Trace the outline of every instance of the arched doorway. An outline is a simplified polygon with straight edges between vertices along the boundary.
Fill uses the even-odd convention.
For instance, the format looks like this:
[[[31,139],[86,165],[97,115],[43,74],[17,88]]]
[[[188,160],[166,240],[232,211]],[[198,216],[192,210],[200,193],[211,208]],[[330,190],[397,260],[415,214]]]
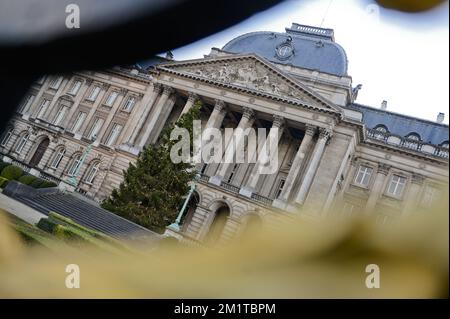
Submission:
[[[36,149],[34,154],[29,163],[30,166],[33,167],[37,166],[41,160],[49,144],[49,140],[46,136],[40,143]]]
[[[214,219],[212,222],[207,235],[207,241],[211,243],[213,243],[217,242],[220,237],[222,233],[228,218],[230,214],[230,210],[228,206],[225,204],[223,204],[216,209]]]

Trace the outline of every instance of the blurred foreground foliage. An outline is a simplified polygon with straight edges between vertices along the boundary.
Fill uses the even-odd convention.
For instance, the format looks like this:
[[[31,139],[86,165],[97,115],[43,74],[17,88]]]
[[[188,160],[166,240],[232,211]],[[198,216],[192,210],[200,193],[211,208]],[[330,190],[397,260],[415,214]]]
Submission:
[[[430,10],[441,4],[447,0],[377,0],[376,2],[380,5],[389,9],[394,9],[400,11],[415,13]]]
[[[290,220],[278,228],[267,227],[241,236],[229,244],[214,248],[190,247],[167,240],[164,244],[150,251],[135,253],[125,250],[119,255],[95,247],[47,249],[25,245],[5,220],[0,223],[0,297],[115,298],[323,298],[433,298],[448,297],[448,192],[444,201],[432,209],[424,211],[419,210],[408,217],[402,217],[388,225],[378,226],[370,216],[351,219],[328,218],[320,221],[300,219]],[[66,265],[75,263],[80,267],[81,288],[77,289],[65,288]],[[365,270],[368,264],[377,264],[380,269],[381,287],[377,289],[368,289],[365,284],[368,274]]]

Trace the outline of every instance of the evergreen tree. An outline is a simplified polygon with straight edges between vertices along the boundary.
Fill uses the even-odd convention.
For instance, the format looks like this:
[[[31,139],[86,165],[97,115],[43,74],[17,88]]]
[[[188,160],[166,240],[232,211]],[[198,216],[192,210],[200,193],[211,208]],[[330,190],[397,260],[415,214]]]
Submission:
[[[157,144],[146,147],[140,154],[136,162],[130,164],[128,168],[124,173],[124,179],[118,189],[114,189],[110,196],[102,203],[102,207],[136,223],[160,233],[164,231],[165,227],[174,222],[185,197],[189,190],[189,182],[193,180],[196,174],[191,163],[173,163],[170,157],[170,147],[180,140],[170,140],[170,133],[175,126],[186,129],[190,132],[191,157],[192,155],[193,121],[199,118],[201,103],[197,102],[194,106],[177,121],[175,125],[168,125],[161,134],[161,138]]]

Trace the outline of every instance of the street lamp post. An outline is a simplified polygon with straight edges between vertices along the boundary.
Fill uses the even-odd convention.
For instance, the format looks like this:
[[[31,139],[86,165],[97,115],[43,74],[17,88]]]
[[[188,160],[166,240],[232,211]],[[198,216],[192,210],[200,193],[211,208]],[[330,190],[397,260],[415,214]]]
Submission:
[[[197,174],[194,180],[191,185],[189,192],[177,217],[174,223],[171,224],[167,227],[171,230],[178,232],[182,229],[180,224],[183,216],[191,198],[196,188],[196,184],[195,181],[199,178],[199,174]]]

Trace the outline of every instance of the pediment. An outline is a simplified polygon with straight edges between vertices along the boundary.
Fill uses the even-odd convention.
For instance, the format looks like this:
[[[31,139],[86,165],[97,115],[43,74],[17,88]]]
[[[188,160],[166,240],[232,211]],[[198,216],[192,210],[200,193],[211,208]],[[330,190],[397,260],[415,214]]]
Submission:
[[[157,68],[161,70],[192,78],[246,90],[252,92],[280,99],[295,101],[301,104],[337,111],[340,110],[334,104],[305,86],[295,79],[287,75],[265,60],[254,55],[235,55],[231,56],[176,62],[172,62],[160,65]]]

